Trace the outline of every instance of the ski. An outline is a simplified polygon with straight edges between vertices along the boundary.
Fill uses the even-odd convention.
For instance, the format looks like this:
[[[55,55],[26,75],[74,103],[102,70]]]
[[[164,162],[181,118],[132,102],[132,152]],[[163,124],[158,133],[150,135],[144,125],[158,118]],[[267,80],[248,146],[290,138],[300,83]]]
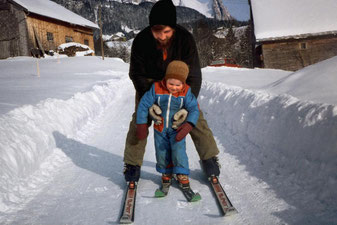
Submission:
[[[222,186],[219,181],[218,177],[216,176],[210,176],[209,179],[213,191],[216,197],[217,201],[218,204],[223,214],[223,216],[229,216],[237,213],[237,211],[233,206],[225,192]]]
[[[190,187],[181,187],[179,184],[179,186],[182,191],[188,202],[196,202],[202,199],[201,198],[201,197],[199,193],[195,193]]]
[[[172,177],[170,176],[163,176],[162,179],[162,183],[161,187],[156,190],[155,193],[155,197],[159,198],[164,197],[168,194],[170,186],[171,186]]]
[[[155,197],[158,198],[164,197],[167,196],[168,192],[168,188],[167,190],[164,190],[163,188],[160,188],[156,189],[155,193]]]
[[[137,182],[132,182],[132,181],[127,183],[127,189],[123,205],[122,214],[119,221],[121,225],[122,224],[129,224],[133,222],[134,220],[135,208],[136,198],[137,186]]]
[[[160,197],[164,197],[168,194],[171,183],[164,183],[162,186],[155,191],[155,197],[160,198]]]

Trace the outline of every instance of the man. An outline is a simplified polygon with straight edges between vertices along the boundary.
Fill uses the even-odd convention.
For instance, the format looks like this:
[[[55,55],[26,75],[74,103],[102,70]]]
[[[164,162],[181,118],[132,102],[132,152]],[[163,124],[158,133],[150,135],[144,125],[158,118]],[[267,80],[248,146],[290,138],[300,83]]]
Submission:
[[[163,79],[165,75],[166,68],[171,61],[176,60],[180,60],[186,63],[189,67],[189,73],[186,82],[191,88],[192,93],[197,97],[199,93],[201,85],[201,72],[198,54],[195,42],[193,36],[184,28],[176,24],[176,9],[171,0],[162,0],[154,4],[149,16],[149,21],[150,25],[140,32],[136,37],[132,45],[129,75],[133,83],[136,90],[136,110],[140,99],[150,88],[154,81],[159,81]],[[219,152],[212,133],[207,124],[204,118],[201,110],[197,124],[190,133],[201,160],[207,177],[214,175],[218,176],[220,172],[216,156]],[[126,181],[138,181],[140,176],[140,168],[142,164],[145,151],[146,139],[139,140],[136,135],[136,112],[132,117],[127,135],[124,156],[125,167],[124,168],[124,173]]]

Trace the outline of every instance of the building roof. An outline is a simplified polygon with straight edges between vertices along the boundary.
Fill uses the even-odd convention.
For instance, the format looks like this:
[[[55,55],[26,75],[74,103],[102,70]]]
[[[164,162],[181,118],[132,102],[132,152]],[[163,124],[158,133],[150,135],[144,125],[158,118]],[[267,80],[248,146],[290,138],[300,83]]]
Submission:
[[[337,0],[325,0],[323,1],[313,0],[251,0],[252,9],[254,24],[254,30],[257,42],[272,40],[275,40],[293,38],[302,38],[316,35],[337,34]]]
[[[49,0],[11,0],[27,10],[29,12],[33,13],[58,20],[72,24],[93,28],[99,28],[98,25],[86,19],[58,4]]]

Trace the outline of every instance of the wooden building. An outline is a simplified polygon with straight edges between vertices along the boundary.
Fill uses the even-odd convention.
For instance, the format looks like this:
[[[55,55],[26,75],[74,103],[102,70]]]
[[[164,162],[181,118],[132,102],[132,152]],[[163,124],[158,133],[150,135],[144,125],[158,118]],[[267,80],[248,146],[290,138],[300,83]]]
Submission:
[[[258,1],[251,1],[252,13],[256,43],[256,53],[259,54],[260,64],[265,68],[281,69],[285,70],[294,71],[337,55],[337,0],[327,0],[323,2],[319,2],[315,0],[299,0],[295,1],[291,0],[260,0]]]
[[[0,0],[0,59],[18,56],[29,56],[37,49],[47,52],[52,50],[56,52],[58,45],[69,42],[75,42],[87,45],[94,50],[93,30],[99,28],[96,24],[84,18],[49,0]]]

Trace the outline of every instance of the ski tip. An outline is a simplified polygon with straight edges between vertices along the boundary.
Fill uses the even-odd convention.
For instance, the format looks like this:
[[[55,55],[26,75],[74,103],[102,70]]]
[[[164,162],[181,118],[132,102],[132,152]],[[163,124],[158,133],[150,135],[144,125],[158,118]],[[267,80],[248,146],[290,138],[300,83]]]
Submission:
[[[225,218],[227,216],[231,216],[238,213],[238,211],[233,207],[229,207],[231,208],[228,208],[224,214]]]
[[[190,202],[196,202],[201,200],[201,197],[199,193],[197,193],[191,198]]]
[[[126,218],[122,217],[119,222],[119,224],[130,224],[134,222],[129,218]]]
[[[165,197],[166,195],[162,190],[158,189],[155,191],[155,197],[158,198]]]

